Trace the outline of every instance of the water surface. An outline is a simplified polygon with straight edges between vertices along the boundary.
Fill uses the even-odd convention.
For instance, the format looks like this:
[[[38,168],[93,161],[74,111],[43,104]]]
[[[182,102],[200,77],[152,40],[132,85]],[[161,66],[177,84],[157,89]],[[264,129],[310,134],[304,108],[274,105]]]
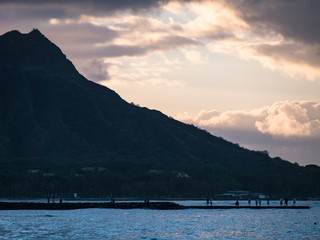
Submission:
[[[57,211],[53,210],[20,210],[0,211],[0,239],[320,239],[320,202],[298,202],[297,205],[309,205],[312,209],[265,209],[261,210],[249,209],[212,209],[162,210],[153,210],[135,209],[131,210],[111,209],[88,209]],[[204,202],[187,201],[179,203],[185,205],[204,205]],[[217,205],[230,205],[234,202],[213,202]]]

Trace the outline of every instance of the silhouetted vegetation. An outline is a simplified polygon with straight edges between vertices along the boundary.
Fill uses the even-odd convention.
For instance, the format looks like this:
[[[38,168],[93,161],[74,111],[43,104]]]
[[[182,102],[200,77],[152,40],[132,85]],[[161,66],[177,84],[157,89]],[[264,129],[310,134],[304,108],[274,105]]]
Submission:
[[[0,197],[44,197],[55,192],[56,196],[72,197],[74,192],[83,197],[106,197],[112,194],[118,197],[138,197],[142,198],[175,197],[200,197],[211,196],[217,193],[225,192],[231,189],[249,190],[253,192],[258,192],[279,196],[283,195],[290,196],[319,196],[319,169],[296,166],[292,164],[284,162],[281,164],[269,164],[273,167],[261,166],[253,166],[246,170],[239,168],[239,166],[229,167],[221,166],[210,164],[203,166],[199,166],[192,164],[179,171],[172,171],[170,166],[159,166],[159,169],[150,169],[144,165],[137,165],[133,168],[131,162],[122,162],[120,168],[117,164],[112,168],[105,168],[100,173],[97,167],[96,170],[84,171],[78,168],[61,168],[61,166],[51,167],[51,173],[46,173],[43,169],[33,173],[30,170],[26,171],[22,166],[20,170],[14,169],[11,167],[6,169],[1,166],[0,177]],[[269,159],[270,162],[275,159]]]

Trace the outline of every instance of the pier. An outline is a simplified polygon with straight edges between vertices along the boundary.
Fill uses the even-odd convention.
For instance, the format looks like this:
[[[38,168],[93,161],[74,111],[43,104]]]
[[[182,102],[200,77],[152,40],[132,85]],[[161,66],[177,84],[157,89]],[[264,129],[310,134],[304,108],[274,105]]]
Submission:
[[[191,209],[310,209],[310,207],[308,206],[186,206],[186,208]]]

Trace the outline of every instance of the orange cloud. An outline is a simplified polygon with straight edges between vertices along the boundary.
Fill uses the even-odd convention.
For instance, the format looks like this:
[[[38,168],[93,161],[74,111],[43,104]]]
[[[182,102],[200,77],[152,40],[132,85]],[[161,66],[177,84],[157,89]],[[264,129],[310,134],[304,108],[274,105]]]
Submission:
[[[260,132],[264,133],[268,133],[272,135],[293,136],[320,136],[320,105],[319,103],[304,101],[300,102],[296,101],[288,101],[286,102],[277,102],[267,109],[263,121],[257,121],[255,126]]]
[[[268,106],[258,109],[247,111],[248,110],[240,111],[229,111],[223,112],[214,110],[212,111],[201,111],[198,115],[194,116],[186,113],[177,115],[177,119],[185,122],[194,124],[205,128],[236,129],[247,131],[257,131],[264,134],[269,134],[275,136],[290,137],[288,136],[320,137],[320,103],[309,101],[283,101],[277,102],[270,106]]]

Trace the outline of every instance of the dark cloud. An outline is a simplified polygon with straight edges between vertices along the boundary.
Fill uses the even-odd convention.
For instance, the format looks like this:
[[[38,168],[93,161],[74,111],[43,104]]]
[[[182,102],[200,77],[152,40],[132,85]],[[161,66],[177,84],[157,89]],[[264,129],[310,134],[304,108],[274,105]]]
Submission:
[[[215,26],[215,28],[201,32],[200,36],[206,38],[214,40],[222,40],[231,38],[235,39],[236,38],[233,32],[232,33],[232,29],[227,29],[219,26]]]
[[[66,54],[74,59],[74,63],[80,71],[82,73],[90,80],[97,81],[110,80],[112,76],[108,75],[108,70],[112,64],[106,63],[101,59],[106,58],[129,57],[142,56],[155,51],[164,51],[188,45],[199,45],[200,43],[191,39],[186,38],[178,36],[169,36],[156,41],[147,43],[143,46],[133,45],[134,46],[126,45],[118,45],[112,44],[104,46],[94,46],[83,48],[76,44],[73,49],[71,46],[66,48],[68,53],[70,50],[70,54]],[[92,61],[88,60],[90,59],[95,59]]]
[[[29,15],[32,17],[32,13],[36,14],[33,16],[42,15],[49,17],[49,16],[57,18],[70,17],[74,17],[78,16],[82,14],[95,15],[103,15],[107,13],[110,14],[119,11],[125,10],[137,13],[140,12],[147,12],[151,9],[159,9],[163,5],[169,2],[170,0],[102,0],[45,0],[47,1],[39,0],[14,0],[14,4],[12,0],[0,0],[0,7],[9,7],[14,8],[21,7],[25,8],[25,12],[23,14]],[[179,0],[185,2],[196,1],[194,0]]]
[[[82,52],[78,54],[85,54],[87,57],[89,53],[93,54],[91,57],[96,56],[101,58],[106,57],[110,58],[128,56],[138,56],[146,54],[148,51],[152,49],[152,47],[150,46],[140,46],[120,45],[116,45],[112,44],[112,45],[97,47],[94,50],[90,49],[87,53],[80,51]]]
[[[34,21],[37,20],[42,20],[54,18],[63,19],[72,17],[76,14],[72,14],[72,13],[71,9],[65,8],[61,6],[53,6],[47,5],[49,6],[43,5],[45,6],[39,5],[35,6],[23,5],[18,3],[14,4],[7,5],[0,2],[0,19],[1,21],[5,21],[8,19],[17,19],[15,20],[24,19],[29,19]]]
[[[247,22],[258,31],[273,31],[277,33],[281,33],[284,37],[293,39],[312,44],[320,44],[320,33],[319,29],[320,23],[320,1],[314,0],[270,0],[266,1],[262,0],[240,0],[236,1],[230,0],[226,0],[227,4],[233,7],[240,15]]]
[[[83,6],[87,6],[89,9],[87,10],[94,10],[92,9],[99,10],[97,9],[109,11],[123,9],[129,9],[136,10],[145,8],[156,7],[160,5],[168,2],[168,0],[116,0],[118,1],[110,0],[45,0],[47,1],[39,0],[14,0],[14,4],[12,0],[1,0],[1,5],[13,5],[36,6],[54,6],[58,5],[62,6],[71,6],[75,8]]]
[[[120,45],[112,44],[104,46],[93,46],[90,48],[84,49],[80,48],[76,49],[72,49],[72,54],[71,52],[72,57],[83,58],[95,58],[93,57],[102,58],[111,58],[127,56],[139,56],[159,50],[160,51],[164,51],[177,48],[179,47],[195,45],[200,45],[201,43],[197,41],[187,38],[179,36],[168,36],[163,38],[156,41],[151,42],[147,42],[143,45],[139,46],[140,45]]]
[[[157,42],[156,42],[155,46],[154,46],[156,50],[159,49],[165,49],[170,50],[168,49],[176,48],[181,46],[192,45],[201,45],[201,43],[200,42],[186,37],[180,36],[168,36],[166,37],[161,39]]]
[[[81,45],[106,43],[111,41],[119,35],[117,31],[111,29],[106,26],[96,25],[88,23],[60,23],[58,24],[48,25],[43,32],[47,37],[51,39],[59,45],[66,45],[71,48],[75,43],[79,46]]]
[[[312,46],[313,47],[302,46],[298,43],[284,43],[280,45],[261,44],[251,47],[258,53],[265,56],[268,56],[274,59],[282,59],[287,62],[290,62],[298,64],[306,64],[315,67],[319,67],[320,63],[320,54],[319,56],[320,49],[320,45]]]
[[[272,31],[276,33],[280,33],[287,38],[295,39],[303,42],[307,42],[312,44],[316,43],[320,44],[320,32],[318,29],[320,25],[320,1],[314,0],[270,0],[266,1],[260,0],[215,0],[223,2],[237,11],[241,18],[248,22],[256,31],[261,33]],[[0,0],[0,20],[13,16],[17,19],[27,18],[36,19],[45,19],[56,18],[60,19],[69,18],[75,18],[84,14],[97,16],[106,14],[110,15],[117,12],[126,10],[138,13],[143,12],[147,13],[152,9],[159,9],[171,0],[71,0],[49,0],[45,1],[41,0]],[[188,2],[196,0],[179,0],[182,2]],[[222,33],[223,36],[230,33]]]

